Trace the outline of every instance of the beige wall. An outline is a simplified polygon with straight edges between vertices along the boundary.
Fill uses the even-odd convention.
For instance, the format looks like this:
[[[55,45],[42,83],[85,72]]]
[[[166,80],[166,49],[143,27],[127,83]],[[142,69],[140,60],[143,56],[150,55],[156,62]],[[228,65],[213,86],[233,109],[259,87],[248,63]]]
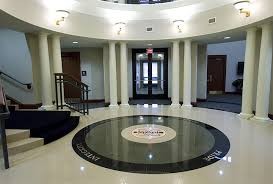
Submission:
[[[81,81],[87,84],[92,92],[89,92],[89,99],[93,100],[104,99],[104,79],[103,58],[103,49],[101,48],[74,48],[72,49],[62,49],[62,52],[80,52],[81,71],[86,71],[88,75],[84,76],[81,76]]]

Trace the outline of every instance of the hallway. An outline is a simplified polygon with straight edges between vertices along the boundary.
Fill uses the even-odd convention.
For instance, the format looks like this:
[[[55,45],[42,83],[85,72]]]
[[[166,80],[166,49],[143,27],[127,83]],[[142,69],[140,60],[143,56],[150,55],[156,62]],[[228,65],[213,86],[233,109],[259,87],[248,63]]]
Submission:
[[[225,111],[237,113],[240,113],[241,111],[242,96],[238,94],[223,94],[219,95],[208,95],[207,100],[208,101],[202,102],[197,102],[197,107],[213,109]]]

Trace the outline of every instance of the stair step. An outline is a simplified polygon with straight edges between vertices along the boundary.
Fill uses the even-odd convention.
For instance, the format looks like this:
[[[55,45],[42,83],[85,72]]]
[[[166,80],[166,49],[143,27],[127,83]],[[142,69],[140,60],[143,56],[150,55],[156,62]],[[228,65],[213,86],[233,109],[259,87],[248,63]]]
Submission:
[[[7,143],[10,143],[18,141],[29,138],[30,136],[30,130],[14,129],[6,129],[7,141]]]
[[[8,100],[7,98],[6,102],[8,106],[11,105],[11,100]]]
[[[28,138],[19,141],[13,142],[8,144],[8,149],[9,155],[13,155],[27,151],[41,146],[44,145],[44,139],[42,138]]]
[[[20,140],[29,138],[30,136],[30,130],[13,129],[12,129],[6,129],[7,141],[7,143],[11,143],[16,141],[20,141]]]

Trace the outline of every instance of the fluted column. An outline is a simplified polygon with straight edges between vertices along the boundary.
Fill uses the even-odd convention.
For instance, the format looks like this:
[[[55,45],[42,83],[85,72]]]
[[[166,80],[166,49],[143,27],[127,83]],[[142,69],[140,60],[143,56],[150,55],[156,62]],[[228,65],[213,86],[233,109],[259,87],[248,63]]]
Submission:
[[[240,115],[240,117],[247,119],[252,117],[254,116],[252,111],[253,105],[253,94],[254,82],[253,84],[254,78],[254,72],[256,48],[256,33],[257,29],[255,28],[251,28],[247,30],[246,46],[245,57],[245,61],[244,72],[243,85],[242,104],[242,109]]]
[[[120,65],[121,87],[121,106],[125,107],[129,107],[128,100],[129,102],[128,91],[128,82],[127,65],[127,44],[125,42],[121,42],[120,45]]]
[[[39,46],[39,53],[40,59],[41,77],[41,84],[42,102],[42,108],[46,109],[50,109],[53,108],[52,99],[51,77],[50,68],[49,58],[48,43],[48,39],[47,41],[48,34],[43,32],[42,32],[38,34]]]
[[[262,26],[262,33],[261,44],[260,55],[259,64],[258,77],[256,105],[256,114],[254,118],[255,119],[264,121],[269,120],[268,115],[269,108],[270,88],[271,77],[272,55],[272,46],[273,38],[272,25],[271,23],[267,23]]]
[[[172,67],[172,102],[171,107],[175,107],[174,108],[180,107],[179,100],[179,41],[177,40],[175,41],[173,41],[172,54],[172,62],[173,60]]]
[[[116,43],[112,41],[110,41],[109,44],[109,75],[110,93],[110,106],[108,107],[118,107],[117,100],[117,81],[116,64],[116,51],[115,47]]]
[[[185,40],[184,45],[184,76],[183,97],[183,103],[182,107],[190,108],[192,107],[191,102],[191,40]]]

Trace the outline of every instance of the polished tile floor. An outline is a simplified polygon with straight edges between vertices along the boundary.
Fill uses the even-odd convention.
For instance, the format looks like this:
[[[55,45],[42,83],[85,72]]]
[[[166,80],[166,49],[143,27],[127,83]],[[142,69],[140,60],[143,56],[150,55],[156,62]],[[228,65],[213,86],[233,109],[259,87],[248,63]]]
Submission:
[[[83,183],[102,184],[135,184],[140,183],[144,184],[148,183],[167,184],[240,184],[273,184],[273,126],[272,122],[257,122],[238,118],[237,114],[233,113],[202,108],[182,109],[173,109],[168,106],[144,106],[139,105],[128,108],[122,108],[114,109],[104,108],[92,109],[89,116],[81,117],[80,125],[73,132],[61,139],[52,143],[12,158],[12,167],[8,170],[4,171],[0,171],[0,183],[7,184],[79,184]],[[228,138],[230,142],[230,149],[226,156],[217,162],[208,166],[202,168],[189,171],[169,174],[137,174],[118,171],[107,169],[93,164],[83,159],[74,152],[71,143],[74,136],[79,130],[95,122],[106,119],[131,115],[162,115],[180,117],[191,119],[205,123],[218,129],[224,133]]]

